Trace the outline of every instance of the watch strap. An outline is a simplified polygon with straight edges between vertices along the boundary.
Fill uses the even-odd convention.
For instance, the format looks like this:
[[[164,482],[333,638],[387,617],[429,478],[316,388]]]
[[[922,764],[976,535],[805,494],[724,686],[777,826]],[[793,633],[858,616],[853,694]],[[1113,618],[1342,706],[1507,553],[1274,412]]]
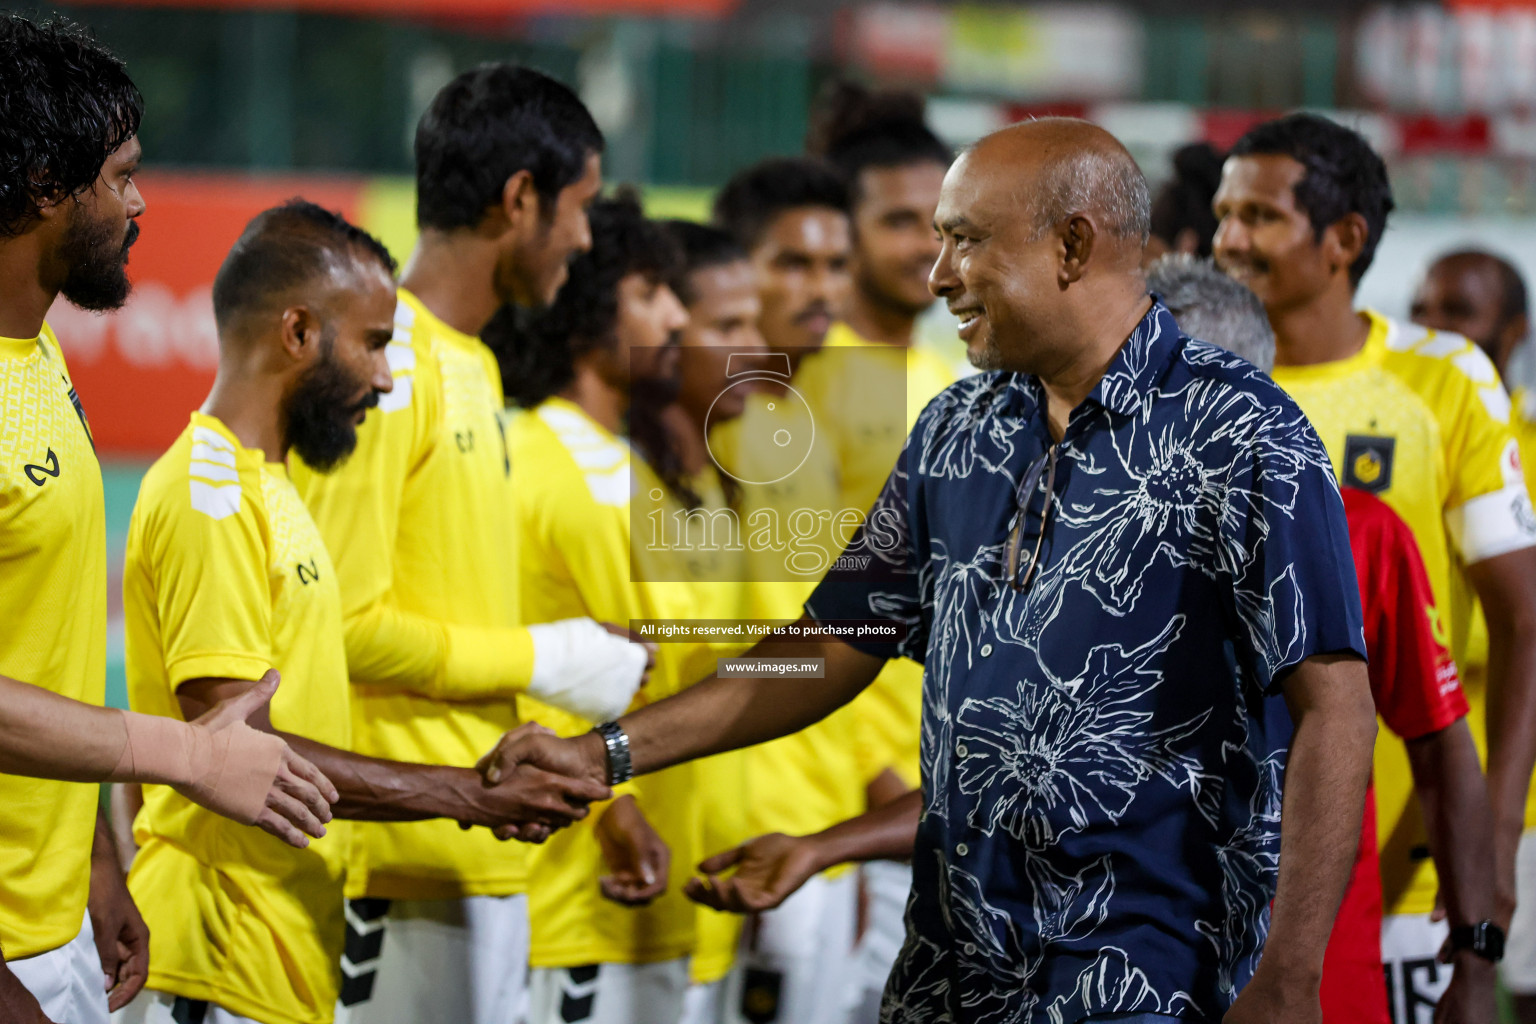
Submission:
[[[629,781],[634,775],[630,751],[629,737],[615,720],[598,724],[593,730],[604,740],[607,763],[607,784],[613,786]]]

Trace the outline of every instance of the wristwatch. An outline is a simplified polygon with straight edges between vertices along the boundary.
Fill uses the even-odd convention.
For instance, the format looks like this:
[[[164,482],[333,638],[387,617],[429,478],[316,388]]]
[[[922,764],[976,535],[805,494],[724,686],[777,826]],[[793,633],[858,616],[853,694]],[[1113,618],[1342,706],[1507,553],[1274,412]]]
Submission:
[[[1499,926],[1487,920],[1471,925],[1451,928],[1446,944],[1449,951],[1453,953],[1464,950],[1491,962],[1497,963],[1503,958],[1505,946],[1505,933]]]
[[[634,775],[631,758],[629,738],[615,720],[596,725],[593,731],[602,737],[606,748],[607,770],[607,784],[611,786],[629,781]],[[1502,951],[1502,933],[1500,933],[1500,948]]]

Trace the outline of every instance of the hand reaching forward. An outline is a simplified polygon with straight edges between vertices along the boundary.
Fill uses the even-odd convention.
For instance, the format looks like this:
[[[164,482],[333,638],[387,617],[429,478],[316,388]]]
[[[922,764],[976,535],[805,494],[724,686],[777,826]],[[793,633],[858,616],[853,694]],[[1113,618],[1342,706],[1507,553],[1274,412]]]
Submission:
[[[706,878],[691,878],[686,885],[685,892],[689,899],[717,910],[739,913],[754,913],[774,909],[826,866],[814,837],[794,837],[771,832],[699,863],[698,869]],[[733,866],[737,870],[729,877],[719,877]]]
[[[529,722],[503,735],[494,749],[475,766],[483,778],[482,792],[476,803],[481,813],[460,823],[464,826],[483,825],[492,829],[498,838],[541,843],[553,832],[587,816],[589,803],[610,798],[612,792],[603,780],[564,774],[537,758],[524,755],[539,744],[563,744],[548,728]],[[504,750],[511,752],[504,759],[497,756]]]
[[[519,765],[529,765],[575,780],[582,780],[606,786],[607,771],[606,754],[601,738],[592,733],[566,739],[558,738],[548,729],[533,723],[527,723],[502,735],[494,748],[478,761],[476,767],[488,784],[495,785]]]
[[[643,906],[662,894],[667,888],[671,857],[670,848],[649,823],[634,797],[626,794],[613,802],[598,820],[595,833],[610,873],[599,879],[600,889],[606,898],[626,906]]]
[[[296,753],[280,737],[253,729],[245,721],[265,708],[279,685],[279,673],[270,669],[256,685],[238,696],[221,701],[190,724],[199,735],[192,746],[205,749],[193,761],[209,758],[212,763],[193,772],[193,783],[174,787],[180,794],[216,813],[257,826],[297,848],[309,845],[306,836],[325,836],[324,823],[332,820],[331,806],[339,797],[334,785],[310,762]]]

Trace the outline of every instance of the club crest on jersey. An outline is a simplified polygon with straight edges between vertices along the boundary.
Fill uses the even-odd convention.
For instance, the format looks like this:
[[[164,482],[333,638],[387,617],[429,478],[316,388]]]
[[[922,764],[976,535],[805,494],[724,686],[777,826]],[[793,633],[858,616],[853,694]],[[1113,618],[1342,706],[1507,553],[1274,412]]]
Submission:
[[[1343,483],[1378,495],[1391,487],[1395,438],[1364,435],[1347,435],[1343,463]]]

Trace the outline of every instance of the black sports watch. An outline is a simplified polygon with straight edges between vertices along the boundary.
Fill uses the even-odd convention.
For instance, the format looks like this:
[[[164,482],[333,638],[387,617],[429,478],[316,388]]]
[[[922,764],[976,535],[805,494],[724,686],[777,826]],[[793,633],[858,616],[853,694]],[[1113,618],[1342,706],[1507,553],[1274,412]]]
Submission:
[[[634,776],[630,753],[629,738],[622,728],[614,720],[597,725],[593,731],[604,739],[607,764],[607,784],[611,786],[629,781]]]
[[[1490,962],[1497,963],[1504,957],[1506,933],[1499,926],[1487,920],[1471,925],[1451,928],[1446,944],[1448,951],[1452,953],[1465,950]]]

